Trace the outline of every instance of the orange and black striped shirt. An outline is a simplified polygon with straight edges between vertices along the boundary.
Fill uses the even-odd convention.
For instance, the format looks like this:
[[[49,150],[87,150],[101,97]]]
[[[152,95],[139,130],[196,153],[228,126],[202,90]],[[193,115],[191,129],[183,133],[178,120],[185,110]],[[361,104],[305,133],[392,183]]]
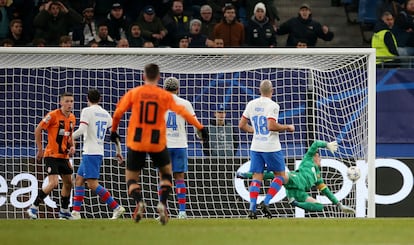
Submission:
[[[48,142],[44,153],[44,157],[62,158],[69,159],[68,151],[71,146],[71,139],[74,128],[76,123],[76,118],[72,112],[67,118],[62,112],[60,108],[55,110],[50,112],[41,120],[40,125],[43,130],[47,131]]]

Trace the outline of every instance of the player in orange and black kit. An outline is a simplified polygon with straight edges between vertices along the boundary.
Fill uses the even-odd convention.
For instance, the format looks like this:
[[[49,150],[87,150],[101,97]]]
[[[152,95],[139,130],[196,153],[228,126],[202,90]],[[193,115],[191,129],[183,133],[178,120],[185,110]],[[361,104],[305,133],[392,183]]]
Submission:
[[[60,108],[50,112],[44,117],[35,130],[35,139],[38,150],[36,160],[40,162],[44,159],[49,181],[46,187],[41,188],[34,202],[27,211],[28,214],[31,219],[38,219],[38,208],[43,199],[52,192],[52,190],[58,186],[59,174],[63,182],[63,187],[61,191],[61,208],[59,214],[60,219],[72,219],[68,206],[70,202],[70,195],[72,187],[72,178],[73,168],[69,160],[69,156],[74,154],[75,150],[72,134],[77,120],[72,112],[74,101],[74,96],[70,93],[63,93],[60,97]],[[47,145],[43,152],[42,133],[43,130],[47,131],[48,138]]]
[[[165,225],[168,221],[167,202],[168,197],[172,189],[172,170],[171,163],[168,151],[166,147],[166,131],[165,114],[169,109],[184,117],[187,121],[198,129],[201,137],[204,141],[208,140],[208,132],[199,121],[182,106],[176,104],[171,93],[159,87],[160,73],[158,65],[154,64],[147,64],[144,69],[144,85],[133,88],[124,95],[118,103],[113,116],[113,123],[111,131],[111,140],[116,143],[119,139],[119,135],[116,132],[120,121],[123,115],[127,110],[131,109],[131,115],[128,126],[126,144],[128,149],[127,158],[126,178],[128,189],[128,195],[134,199],[137,205],[133,215],[133,219],[138,222],[142,219],[145,208],[145,204],[143,200],[140,185],[138,184],[140,173],[146,162],[146,154],[148,153],[152,160],[154,166],[158,168],[160,172],[160,202],[157,206],[161,224]]]

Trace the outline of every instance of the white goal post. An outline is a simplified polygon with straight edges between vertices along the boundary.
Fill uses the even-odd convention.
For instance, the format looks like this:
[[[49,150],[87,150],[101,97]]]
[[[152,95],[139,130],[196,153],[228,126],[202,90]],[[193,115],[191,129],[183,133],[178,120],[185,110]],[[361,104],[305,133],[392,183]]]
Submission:
[[[296,129],[295,133],[282,133],[280,137],[288,170],[294,170],[313,140],[338,141],[340,150],[333,155],[322,149],[322,174],[328,186],[343,203],[356,209],[356,217],[375,218],[375,119],[376,105],[375,50],[368,48],[353,49],[323,48],[296,49],[292,48],[258,49],[241,48],[235,49],[109,48],[0,48],[0,175],[0,218],[25,218],[25,209],[33,202],[38,190],[46,177],[43,165],[35,161],[36,147],[34,139],[34,129],[46,113],[59,107],[58,95],[67,91],[75,95],[74,113],[79,121],[81,108],[86,107],[86,94],[89,88],[97,88],[103,95],[102,106],[112,114],[119,99],[127,90],[140,85],[144,66],[149,63],[159,64],[161,71],[160,87],[166,77],[175,76],[180,80],[179,95],[191,102],[200,121],[210,129],[212,136],[209,154],[196,138],[192,127],[188,127],[189,136],[189,170],[186,176],[187,192],[187,213],[190,218],[246,218],[248,207],[248,180],[236,179],[236,171],[246,171],[249,163],[249,135],[238,130],[237,125],[247,101],[259,96],[258,86],[261,80],[268,79],[274,82],[275,92],[272,98],[280,104],[280,123],[294,123]],[[115,159],[115,147],[108,139],[100,181],[122,205],[128,208],[127,217],[135,206],[127,196],[123,166],[118,166]],[[289,206],[283,188],[272,200],[271,211],[278,217],[353,217],[343,213],[315,190],[311,191],[313,196],[326,205],[323,212],[309,213]],[[144,198],[147,203],[146,217],[150,218],[156,215],[158,177],[155,169],[146,168],[141,179]],[[111,210],[93,193],[86,191],[81,213],[84,218],[109,218]],[[40,218],[55,218],[59,195],[57,188],[45,201],[40,210]],[[227,127],[223,130],[210,124],[218,107],[226,112]],[[354,164],[361,168],[362,178],[355,183],[346,178],[346,169]],[[175,191],[168,202],[170,214],[174,217],[179,211]],[[129,112],[121,121],[119,132],[122,138],[123,152],[125,156],[125,129]],[[73,162],[76,172],[81,156],[79,146]],[[263,197],[266,190],[263,186],[259,200]]]

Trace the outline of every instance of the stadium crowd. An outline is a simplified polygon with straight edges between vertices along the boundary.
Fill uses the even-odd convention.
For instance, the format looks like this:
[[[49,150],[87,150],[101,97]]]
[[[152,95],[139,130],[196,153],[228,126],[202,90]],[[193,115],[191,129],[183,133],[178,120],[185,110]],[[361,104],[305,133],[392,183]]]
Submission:
[[[195,47],[199,48],[210,47],[269,47],[284,46],[277,43],[277,35],[289,34],[286,46],[293,47],[315,46],[318,38],[328,41],[332,40],[333,34],[327,27],[312,19],[310,6],[306,3],[299,6],[298,15],[279,25],[278,11],[273,0],[164,0],[150,1],[114,0],[0,0],[0,38],[1,46],[10,46],[21,47],[25,46],[100,47]]]

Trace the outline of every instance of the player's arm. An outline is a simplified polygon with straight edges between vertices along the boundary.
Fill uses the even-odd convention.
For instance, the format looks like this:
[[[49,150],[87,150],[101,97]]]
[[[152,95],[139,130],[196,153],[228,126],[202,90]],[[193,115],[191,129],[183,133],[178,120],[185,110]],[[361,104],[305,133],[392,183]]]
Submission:
[[[324,195],[334,204],[338,206],[344,213],[355,213],[355,210],[352,208],[342,204],[343,203],[339,202],[335,196],[326,185],[324,182],[322,182],[317,185],[317,189]]]
[[[285,131],[294,132],[295,128],[294,129],[294,125],[290,124],[281,124],[277,122],[275,118],[268,117],[268,127],[269,131],[274,131],[281,132]]]
[[[74,140],[78,138],[84,134],[87,130],[88,126],[86,123],[82,122],[80,122],[79,128],[74,132],[72,136]]]
[[[119,125],[121,118],[122,120],[123,115],[132,105],[131,99],[132,95],[132,91],[129,91],[122,97],[118,103],[115,111],[112,117],[112,123],[111,132],[116,132]],[[112,141],[112,137],[111,135],[111,139]]]
[[[249,133],[254,133],[254,130],[252,126],[248,124],[249,120],[249,119],[244,116],[242,116],[239,122],[239,128],[243,131]]]
[[[43,130],[42,126],[42,122],[40,123],[39,123],[35,130],[35,140],[37,148],[36,160],[40,162],[43,157],[43,152],[42,135],[42,130]]]
[[[197,132],[197,136],[205,142],[207,142],[209,137],[207,128],[206,128],[199,122],[197,118],[192,115],[184,106],[176,104],[176,103],[171,95],[169,101],[169,109],[175,112],[179,115],[183,117],[186,121],[194,126],[198,129]]]
[[[118,138],[115,143],[116,149],[116,157],[118,161],[118,164],[122,165],[120,164],[122,164],[124,160],[122,154],[122,150],[121,146],[120,139]]]

